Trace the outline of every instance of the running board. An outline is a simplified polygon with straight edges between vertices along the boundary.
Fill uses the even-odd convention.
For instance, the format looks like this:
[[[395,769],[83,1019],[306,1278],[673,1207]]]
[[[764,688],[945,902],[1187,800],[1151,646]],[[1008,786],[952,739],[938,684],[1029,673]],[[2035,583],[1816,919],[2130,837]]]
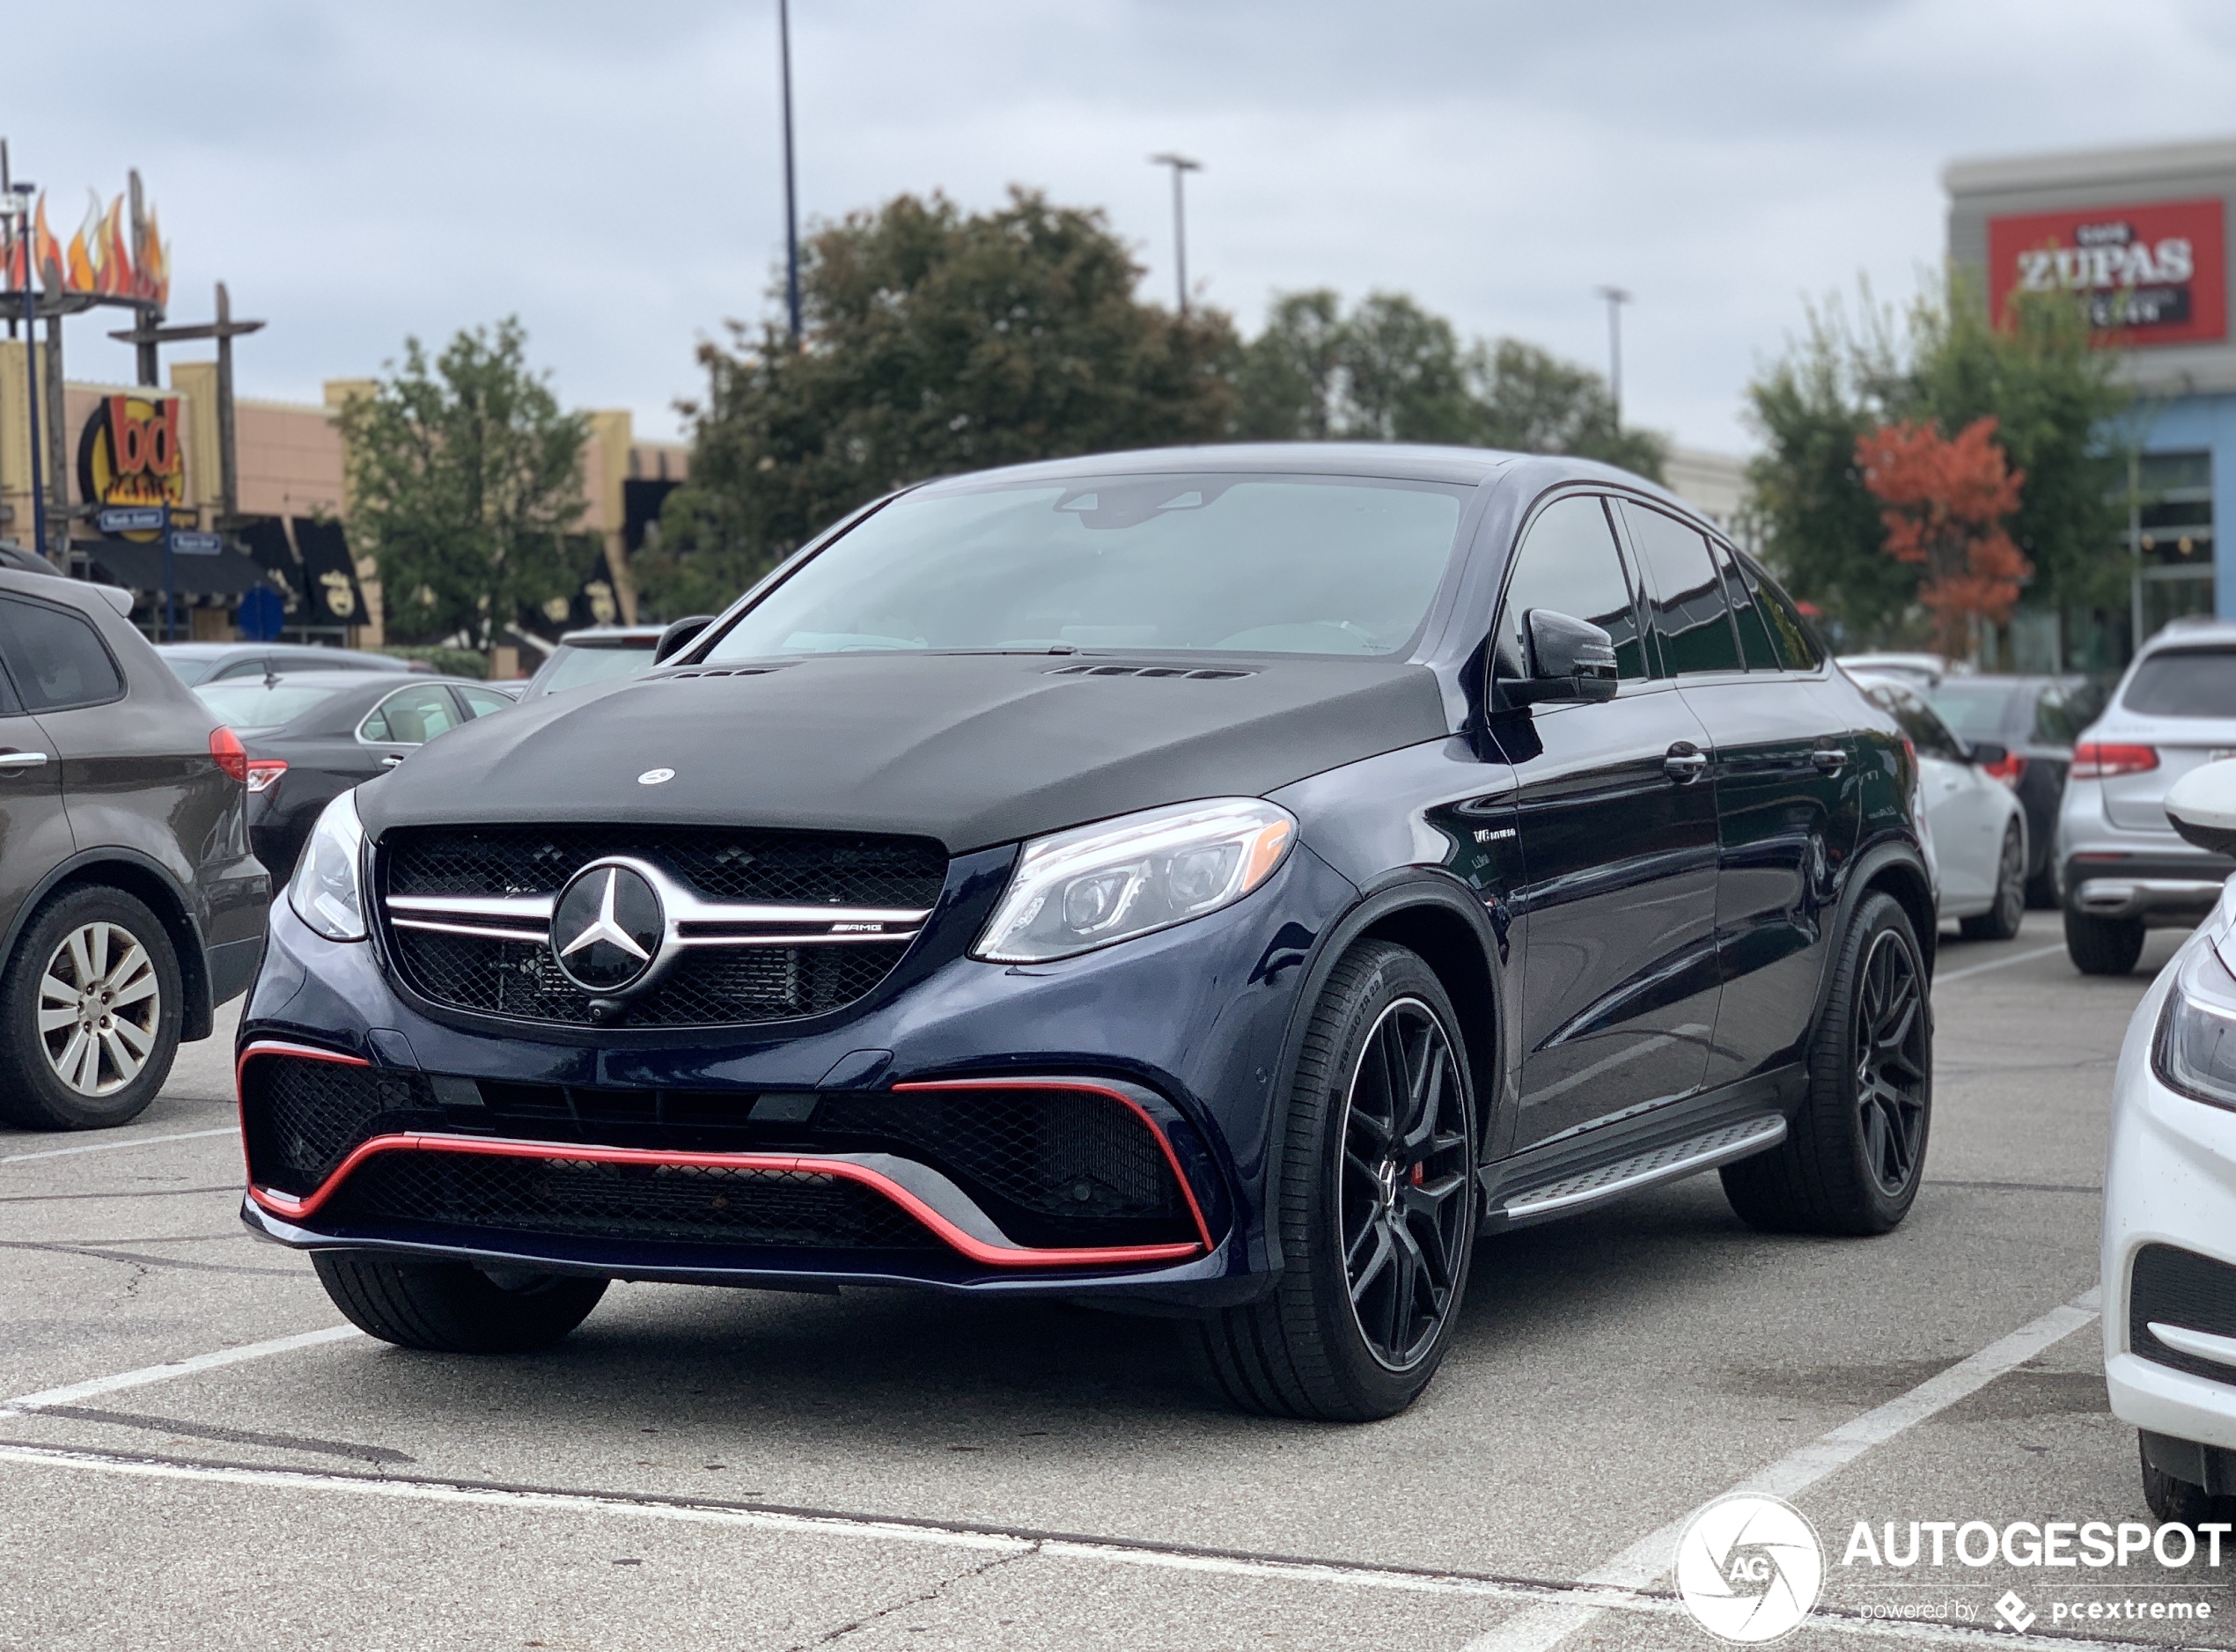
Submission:
[[[1750,1118],[1649,1151],[1516,1193],[1504,1200],[1499,1211],[1509,1223],[1546,1217],[1619,1197],[1654,1185],[1687,1177],[1775,1147],[1787,1136],[1787,1121],[1782,1114]]]

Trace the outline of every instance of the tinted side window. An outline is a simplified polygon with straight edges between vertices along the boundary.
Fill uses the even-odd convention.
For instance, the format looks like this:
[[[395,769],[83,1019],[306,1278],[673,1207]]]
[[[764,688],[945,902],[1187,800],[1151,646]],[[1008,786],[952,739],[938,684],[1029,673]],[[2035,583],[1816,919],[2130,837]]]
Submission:
[[[0,598],[0,652],[25,708],[34,714],[103,703],[122,697],[124,686],[115,664],[92,624],[77,614],[22,599]]]
[[[1739,642],[1706,540],[1698,532],[1660,512],[1625,502],[1622,506],[1644,569],[1653,626],[1666,669],[1673,675],[1740,670]]]
[[[1649,673],[1630,590],[1602,501],[1591,496],[1576,496],[1555,501],[1530,525],[1515,560],[1497,635],[1500,673],[1511,677],[1522,676],[1526,657],[1522,632],[1523,616],[1532,609],[1548,609],[1586,620],[1607,631],[1615,646],[1620,677],[1642,679]]]
[[[448,731],[457,722],[457,712],[445,689],[438,684],[402,690],[387,696],[361,726],[364,738],[375,742],[409,745],[423,744]]]
[[[1753,591],[1749,589],[1728,547],[1710,540],[1711,552],[1725,577],[1726,592],[1740,638],[1745,666],[1749,671],[1773,671],[1784,669],[1784,662],[1774,645],[1767,623]]]
[[[1963,760],[1962,748],[1937,715],[1912,690],[1883,684],[1870,690],[1870,696],[1890,711],[1921,755],[1958,762]]]
[[[1741,554],[1735,559],[1784,668],[1794,670],[1814,670],[1822,663],[1823,654],[1808,625],[1791,598],[1756,565]]]

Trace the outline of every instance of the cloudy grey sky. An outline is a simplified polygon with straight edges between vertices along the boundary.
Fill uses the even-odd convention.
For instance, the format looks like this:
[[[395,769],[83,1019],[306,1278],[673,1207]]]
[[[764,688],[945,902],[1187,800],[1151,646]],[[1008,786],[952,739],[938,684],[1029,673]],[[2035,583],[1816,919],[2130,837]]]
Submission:
[[[1254,328],[1270,291],[1313,285],[1409,290],[1472,334],[1513,334],[1600,367],[1607,348],[1596,284],[1627,286],[1626,412],[1692,444],[1743,451],[1742,387],[1798,321],[1803,299],[1869,276],[1883,295],[1903,295],[1941,253],[1940,165],[1951,157],[2236,133],[2236,8],[2221,0],[1632,0],[1530,5],[1460,0],[793,0],[801,207],[811,220],[932,188],[981,207],[1018,181],[1106,209],[1147,268],[1146,291],[1169,303],[1173,274],[1167,181],[1145,156],[1178,147],[1206,163],[1190,187],[1190,269],[1201,295]],[[202,319],[214,279],[270,328],[239,348],[244,393],[314,400],[322,378],[375,372],[401,342],[517,312],[568,401],[634,409],[641,434],[673,433],[673,400],[695,389],[695,341],[763,308],[783,238],[772,0],[112,1],[24,9],[11,19],[4,127],[18,173],[52,187],[55,229],[75,228],[90,186],[109,195],[137,165],[175,251],[174,319]],[[129,377],[129,355],[87,320],[71,324],[71,376]]]

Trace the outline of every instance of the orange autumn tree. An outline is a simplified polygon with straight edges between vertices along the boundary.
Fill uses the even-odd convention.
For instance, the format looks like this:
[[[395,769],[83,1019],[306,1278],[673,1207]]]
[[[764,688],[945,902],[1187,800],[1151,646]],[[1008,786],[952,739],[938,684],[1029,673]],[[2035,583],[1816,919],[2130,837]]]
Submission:
[[[2007,621],[2032,567],[2003,525],[2019,506],[2024,473],[2010,469],[2003,449],[1993,440],[1997,421],[1983,416],[1948,438],[1930,421],[1897,422],[1867,432],[1857,439],[1856,458],[1867,491],[1881,502],[1887,554],[1897,561],[1923,567],[1917,599],[1933,616],[1941,652],[1953,657],[1968,652],[1974,620]]]

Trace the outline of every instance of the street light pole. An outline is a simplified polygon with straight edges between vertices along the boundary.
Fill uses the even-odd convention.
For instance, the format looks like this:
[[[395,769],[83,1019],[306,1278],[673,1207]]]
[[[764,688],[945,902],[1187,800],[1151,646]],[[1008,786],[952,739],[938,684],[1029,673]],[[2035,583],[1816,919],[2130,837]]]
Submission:
[[[32,240],[31,183],[11,181],[7,209],[18,243],[25,247],[25,281],[22,293],[27,392],[27,434],[29,437],[34,537],[38,553],[43,559],[50,556],[40,428],[36,326],[37,250]]]
[[[1622,428],[1622,390],[1620,317],[1622,305],[1631,301],[1632,296],[1628,290],[1614,286],[1601,286],[1595,290],[1607,305],[1608,313],[1610,365],[1610,389],[1617,431]]]
[[[1178,313],[1184,319],[1189,312],[1185,243],[1184,173],[1202,169],[1202,164],[1174,152],[1164,152],[1150,158],[1152,164],[1171,167],[1173,195]]]
[[[795,351],[802,346],[803,335],[800,291],[791,55],[789,35],[789,0],[778,0],[785,204],[787,222],[787,293],[790,331]]]

